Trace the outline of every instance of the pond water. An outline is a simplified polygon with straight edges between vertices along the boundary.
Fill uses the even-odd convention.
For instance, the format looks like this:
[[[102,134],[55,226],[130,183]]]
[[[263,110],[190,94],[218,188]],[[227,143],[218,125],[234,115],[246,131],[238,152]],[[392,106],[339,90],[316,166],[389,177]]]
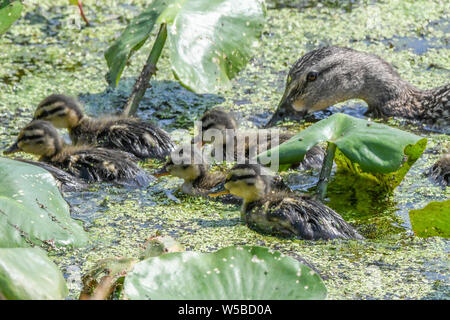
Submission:
[[[94,186],[88,191],[64,194],[72,209],[72,216],[83,221],[91,240],[86,248],[55,251],[49,253],[67,277],[71,298],[77,298],[80,290],[80,276],[101,258],[120,256],[138,256],[147,238],[158,232],[173,236],[189,250],[209,251],[233,244],[262,245],[277,249],[313,266],[324,278],[331,299],[420,299],[449,299],[449,241],[441,238],[420,239],[411,234],[408,210],[421,208],[431,201],[449,199],[450,190],[436,187],[423,174],[450,144],[448,135],[397,119],[391,119],[389,124],[428,138],[427,149],[392,195],[380,195],[340,176],[330,187],[327,202],[367,237],[366,241],[345,241],[313,242],[260,235],[240,223],[239,207],[179,194],[176,190],[181,181],[175,178],[160,179],[144,189],[128,189],[110,185]],[[168,59],[164,52],[158,66],[159,70],[141,104],[138,116],[158,123],[177,138],[181,136],[179,129],[192,130],[193,123],[209,108],[218,104],[235,113],[244,127],[259,127],[269,119],[281,97],[289,67],[306,52],[319,46],[331,44],[345,46],[377,54],[393,64],[401,76],[420,88],[430,88],[448,83],[450,73],[449,10],[444,1],[269,1],[266,24],[260,45],[251,61],[234,80],[231,89],[214,94],[193,94],[179,85],[171,73]],[[31,118],[37,103],[50,94],[56,92],[77,96],[85,104],[87,113],[96,116],[120,111],[149,52],[150,42],[134,55],[116,90],[108,89],[104,76],[108,70],[102,54],[130,19],[140,11],[146,0],[127,1],[126,5],[118,1],[83,1],[91,27],[85,28],[75,6],[66,6],[67,1],[42,1],[30,0],[22,17],[0,40],[0,148],[3,149],[13,141],[19,131]],[[282,172],[284,180],[295,190],[307,193],[317,182],[318,172]],[[367,106],[360,101],[349,101],[314,114],[318,120],[338,111],[362,118]],[[282,128],[296,132],[310,124],[286,122]],[[150,173],[162,164],[150,161],[143,165]]]

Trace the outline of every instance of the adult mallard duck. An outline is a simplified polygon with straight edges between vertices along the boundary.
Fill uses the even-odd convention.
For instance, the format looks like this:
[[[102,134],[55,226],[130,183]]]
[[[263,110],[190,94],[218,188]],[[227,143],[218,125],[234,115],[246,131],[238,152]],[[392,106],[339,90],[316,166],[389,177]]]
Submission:
[[[121,150],[131,153],[140,159],[155,158],[164,159],[170,152],[174,146],[168,134],[163,130],[151,123],[142,121],[136,118],[118,117],[105,117],[96,119],[88,117],[84,115],[80,103],[73,98],[59,94],[53,94],[44,99],[38,106],[34,115],[34,120],[43,120],[51,122],[56,128],[67,128],[71,139],[74,145],[93,145],[105,148]]]
[[[403,80],[391,65],[376,55],[358,51],[348,48],[331,46],[321,48],[307,53],[296,62],[289,71],[285,91],[277,109],[267,126],[273,125],[278,121],[289,117],[294,118],[303,117],[306,113],[324,109],[334,104],[351,99],[363,99],[368,105],[368,113],[375,117],[385,117],[396,116],[411,119],[419,120],[429,125],[446,128],[450,125],[450,84],[428,90],[422,90]]]
[[[363,239],[363,237],[338,214],[330,208],[319,202],[307,196],[300,196],[286,191],[274,190],[271,186],[271,180],[273,176],[266,171],[267,169],[259,165],[239,164],[232,168],[227,176],[223,191],[214,193],[209,195],[214,196],[226,193],[231,193],[243,199],[241,212],[243,219],[250,227],[269,233],[296,236],[302,239],[311,240],[325,240],[338,238],[347,239]]]
[[[40,156],[40,161],[47,163],[67,172],[74,176],[82,179],[87,182],[99,182],[104,181],[128,184],[147,185],[150,179],[145,172],[137,166],[133,155],[117,150],[113,150],[102,148],[96,148],[88,146],[69,146],[65,145],[62,138],[58,132],[49,121],[34,120],[22,129],[19,134],[16,142],[3,152],[9,154],[17,152],[25,152]]]
[[[252,130],[246,131],[238,129],[238,125],[236,120],[231,113],[227,112],[222,107],[217,107],[205,112],[201,119],[201,128],[202,136],[195,138],[203,144],[213,142],[214,147],[213,156],[215,157],[218,151],[222,152],[223,160],[230,160],[234,161],[238,160],[238,150],[237,146],[240,138],[244,139],[244,149],[241,151],[244,159],[248,159],[251,154],[255,155],[266,150],[268,150],[292,138],[294,134],[284,132],[280,133],[277,140],[273,140],[274,137],[270,134],[270,131]],[[299,165],[299,169],[318,169],[322,166],[325,150],[319,146],[315,146],[309,150],[300,164],[296,164],[295,166]],[[255,142],[253,148],[256,149],[251,151],[252,146],[249,139],[252,135]]]

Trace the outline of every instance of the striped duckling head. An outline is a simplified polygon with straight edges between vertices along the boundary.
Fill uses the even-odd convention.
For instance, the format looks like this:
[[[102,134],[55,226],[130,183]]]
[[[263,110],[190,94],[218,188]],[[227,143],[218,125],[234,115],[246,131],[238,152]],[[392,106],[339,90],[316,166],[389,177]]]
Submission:
[[[38,106],[34,115],[33,120],[43,120],[51,122],[56,128],[64,128],[71,129],[77,126],[83,117],[82,105],[74,98],[59,94],[52,94],[44,99]]]
[[[271,192],[271,184],[273,173],[268,169],[258,164],[237,164],[229,172],[226,179],[225,188],[228,192],[241,198],[247,203],[259,200]]]
[[[185,180],[186,181],[192,181],[207,174],[209,167],[207,159],[203,155],[201,150],[192,144],[188,144],[179,147],[172,152],[168,160],[162,169],[155,173],[154,175],[158,177],[168,175],[176,176]]]
[[[62,151],[64,144],[63,139],[52,124],[48,122],[40,120],[35,120],[31,122],[21,130],[15,143],[6,150],[5,149],[4,154],[11,154],[17,152],[24,152],[45,157],[51,157]]]

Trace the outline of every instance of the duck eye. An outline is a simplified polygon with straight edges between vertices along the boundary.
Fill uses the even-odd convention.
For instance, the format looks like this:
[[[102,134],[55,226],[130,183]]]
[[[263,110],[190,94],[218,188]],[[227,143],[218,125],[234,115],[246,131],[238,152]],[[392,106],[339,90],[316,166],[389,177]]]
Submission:
[[[318,75],[318,73],[314,71],[312,71],[308,73],[307,76],[307,81],[310,82],[315,81],[317,79]]]

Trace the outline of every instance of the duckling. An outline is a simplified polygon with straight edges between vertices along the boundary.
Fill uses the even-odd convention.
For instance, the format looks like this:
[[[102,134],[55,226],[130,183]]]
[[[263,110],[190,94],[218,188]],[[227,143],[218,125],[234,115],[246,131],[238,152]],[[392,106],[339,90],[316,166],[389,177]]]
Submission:
[[[181,187],[181,192],[194,196],[207,196],[209,191],[225,181],[225,173],[219,171],[213,172],[209,172],[209,165],[207,160],[203,155],[201,150],[194,145],[187,145],[183,145],[175,149],[169,157],[163,168],[153,174],[157,177],[171,175],[185,180]]]
[[[422,121],[427,124],[448,129],[450,116],[450,84],[428,90],[419,89],[401,78],[400,76],[390,64],[374,54],[366,53],[343,47],[330,46],[308,52],[295,63],[290,70],[287,78],[286,89],[277,109],[267,126],[273,125],[278,121],[288,117],[303,117],[306,113],[324,109],[334,104],[351,99],[363,99],[368,105],[368,113],[375,117],[386,117],[395,116]]]
[[[50,122],[39,120],[34,120],[22,129],[19,134],[16,142],[3,152],[9,154],[17,152],[25,152],[40,156],[40,161],[54,166],[88,182],[99,182],[103,181],[123,183],[127,184],[132,183],[142,186],[148,184],[149,178],[145,172],[137,166],[134,160],[137,160],[130,154],[117,150],[111,150],[103,148],[95,148],[87,146],[76,146],[74,147],[65,145],[62,138],[56,129]]]
[[[210,166],[208,160],[197,146],[190,144],[178,147],[173,151],[166,164],[157,172],[153,174],[157,177],[171,175],[185,180],[181,188],[181,192],[194,196],[200,196],[207,197],[211,190],[218,189],[222,189],[226,178],[226,173],[221,171],[210,172]],[[289,190],[280,177],[272,181],[273,189]],[[230,195],[226,197],[222,197],[222,200],[229,202],[237,202],[237,198]]]
[[[251,227],[264,232],[283,235],[294,236],[308,240],[325,240],[338,238],[347,239],[363,239],[363,237],[338,214],[327,206],[306,196],[299,196],[289,192],[272,190],[270,181],[272,177],[268,172],[267,168],[262,167],[258,164],[238,164],[231,169],[226,179],[224,191],[210,194],[212,196],[227,193],[233,194],[243,199],[241,211],[243,220]]]
[[[245,135],[254,134],[257,142],[258,153],[267,150],[292,138],[295,134],[287,133],[280,133],[278,141],[271,140],[272,136],[269,132],[266,134],[267,139],[264,143],[259,141],[259,131],[255,130],[246,132],[239,131],[236,119],[229,113],[219,106],[206,112],[201,118],[202,130],[202,134],[201,139],[202,145],[206,143],[211,142],[211,138],[214,137],[214,146],[223,151],[222,155],[227,155],[227,145],[233,145],[234,149],[230,155],[224,159],[232,159],[236,161],[238,157],[237,145],[238,135]],[[294,165],[300,169],[320,169],[322,166],[325,150],[319,146],[313,146],[307,153],[301,163]],[[245,139],[245,158],[248,158],[250,154],[249,140]],[[222,140],[215,135],[213,130],[221,133]],[[228,149],[228,154],[231,152]],[[226,130],[233,130],[231,132]]]
[[[429,174],[434,181],[438,184],[444,187],[445,187],[449,186],[450,176],[450,152],[446,152],[431,168],[430,167]]]
[[[94,145],[109,149],[117,149],[131,153],[141,160],[149,158],[165,159],[174,146],[168,134],[168,133],[151,123],[142,121],[136,118],[114,117],[106,117],[98,119],[91,118],[84,115],[80,103],[73,98],[59,94],[52,94],[43,100],[38,106],[34,115],[34,120],[43,120],[51,122],[56,128],[67,128],[71,139],[74,145]]]

